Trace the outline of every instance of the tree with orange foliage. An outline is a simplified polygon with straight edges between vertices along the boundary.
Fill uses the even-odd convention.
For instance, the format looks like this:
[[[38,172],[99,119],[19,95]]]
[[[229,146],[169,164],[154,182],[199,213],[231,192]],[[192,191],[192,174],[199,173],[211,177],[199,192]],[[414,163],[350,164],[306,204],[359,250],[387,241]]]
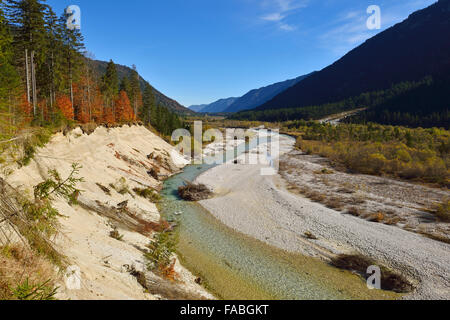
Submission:
[[[79,122],[85,124],[89,122],[90,122],[89,115],[83,107],[81,107],[76,113],[75,119]]]
[[[126,92],[122,90],[119,94],[119,95],[115,102],[116,109],[115,118],[116,122],[127,122],[132,121],[135,119],[133,109],[131,105],[130,101]]]
[[[96,123],[100,123],[104,121],[104,108],[105,110],[103,97],[101,93],[100,88],[98,85],[93,91],[92,89],[92,95],[91,116],[91,120],[95,122]]]
[[[27,94],[24,92],[21,97],[20,100],[19,108],[22,113],[23,113],[24,117],[26,120],[24,121],[30,122],[32,121],[33,115],[32,116],[33,107],[30,102],[28,102],[27,98]]]
[[[75,119],[82,123],[88,123],[90,120],[90,103],[89,98],[87,94],[86,86],[87,76],[81,76],[80,81],[73,84],[73,88]]]
[[[115,119],[112,108],[106,107],[104,108],[103,117],[103,122],[108,123],[106,124],[111,124],[115,123]]]
[[[60,111],[61,111],[65,118],[72,120],[74,119],[74,111],[72,105],[71,98],[66,95],[59,95],[56,99],[56,104]]]

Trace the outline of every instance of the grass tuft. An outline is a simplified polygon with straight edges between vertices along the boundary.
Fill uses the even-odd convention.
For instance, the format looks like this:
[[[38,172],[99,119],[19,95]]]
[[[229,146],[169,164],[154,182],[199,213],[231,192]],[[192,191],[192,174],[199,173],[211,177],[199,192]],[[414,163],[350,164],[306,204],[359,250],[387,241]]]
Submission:
[[[117,228],[118,227],[114,227],[113,231],[110,232],[110,237],[118,241],[122,241],[124,236],[120,234]]]
[[[131,194],[129,185],[124,177],[122,177],[113,184],[108,185],[118,193],[122,195]]]
[[[57,290],[54,280],[55,274],[54,267],[49,261],[32,250],[24,246],[15,245],[0,247],[0,300],[54,300]]]
[[[138,188],[134,188],[133,190],[135,194],[150,201],[150,202],[155,203],[159,202],[161,200],[161,196],[153,189],[149,188],[144,189]]]

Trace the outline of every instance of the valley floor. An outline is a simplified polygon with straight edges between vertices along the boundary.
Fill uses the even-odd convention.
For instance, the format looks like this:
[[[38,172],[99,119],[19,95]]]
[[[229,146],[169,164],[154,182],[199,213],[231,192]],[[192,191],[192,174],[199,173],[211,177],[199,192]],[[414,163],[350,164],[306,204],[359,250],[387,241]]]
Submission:
[[[225,164],[212,169],[200,176],[196,181],[212,187],[216,194],[215,198],[199,202],[222,222],[236,230],[264,242],[282,249],[328,260],[332,257],[344,253],[349,254],[358,253],[369,257],[399,272],[417,286],[415,292],[405,298],[412,299],[450,299],[450,245],[430,239],[418,234],[404,230],[396,226],[371,222],[351,215],[346,215],[287,190],[289,186],[281,176],[261,176],[260,171],[265,165]],[[297,163],[289,171],[305,170],[314,176],[310,171],[316,168],[313,164]],[[410,196],[405,198],[402,205],[421,192],[413,186],[409,186],[403,193],[410,191]],[[401,203],[402,194],[393,195],[392,205]],[[345,177],[338,177],[344,188],[350,181]],[[428,191],[430,198],[439,197],[439,191]],[[392,184],[387,184],[382,190],[388,194],[396,193],[388,188]],[[286,154],[292,149],[288,141],[284,141]],[[317,240],[306,239],[305,233],[313,234]],[[369,201],[377,201],[387,195],[380,194]],[[290,159],[296,153],[283,155],[282,160]],[[381,178],[367,177],[374,183],[379,183]],[[443,232],[448,234],[448,225],[444,225]],[[334,190],[335,186],[320,191]],[[309,180],[303,177],[302,184]]]

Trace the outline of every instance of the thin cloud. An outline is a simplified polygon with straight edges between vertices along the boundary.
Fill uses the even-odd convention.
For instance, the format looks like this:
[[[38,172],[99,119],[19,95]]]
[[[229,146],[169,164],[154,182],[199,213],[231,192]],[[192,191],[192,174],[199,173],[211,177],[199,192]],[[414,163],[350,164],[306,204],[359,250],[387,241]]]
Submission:
[[[366,25],[367,17],[368,17],[365,11],[352,11],[352,12],[344,14],[337,18],[332,28],[320,36],[321,41],[329,48],[339,55],[343,54],[364,41],[373,36],[374,32],[368,29]]]
[[[306,7],[308,1],[304,0],[267,0],[262,2],[263,7],[270,8],[271,12],[264,15],[259,18],[262,20],[268,22],[274,22],[280,30],[287,31],[292,31],[296,29],[296,27],[286,22],[286,18],[295,11],[301,8]]]
[[[296,29],[295,27],[287,24],[281,23],[280,22],[279,27],[280,29],[286,31],[292,31]]]
[[[339,14],[331,24],[331,28],[319,37],[326,47],[332,50],[338,55],[342,55],[363,42],[372,37],[377,33],[391,26],[404,20],[412,12],[431,4],[437,0],[417,0],[413,2],[401,3],[388,6],[381,6],[381,16],[382,30],[368,30],[366,23],[369,16],[365,9],[348,11]]]
[[[261,19],[267,21],[272,21],[277,22],[282,20],[286,17],[280,13],[276,12],[276,13],[269,14],[265,16],[262,16]]]

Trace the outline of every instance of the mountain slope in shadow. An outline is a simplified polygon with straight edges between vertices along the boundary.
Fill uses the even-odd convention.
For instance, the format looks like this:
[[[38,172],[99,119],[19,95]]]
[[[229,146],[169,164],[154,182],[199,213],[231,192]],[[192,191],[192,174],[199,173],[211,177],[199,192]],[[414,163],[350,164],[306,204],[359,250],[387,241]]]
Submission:
[[[440,76],[450,72],[450,0],[440,0],[429,7],[411,14],[409,18],[368,40],[363,44],[351,51],[342,58],[333,64],[283,92],[264,104],[256,109],[261,110],[304,107],[340,101],[367,92],[388,89],[394,84],[406,81],[416,81],[430,75]]]

